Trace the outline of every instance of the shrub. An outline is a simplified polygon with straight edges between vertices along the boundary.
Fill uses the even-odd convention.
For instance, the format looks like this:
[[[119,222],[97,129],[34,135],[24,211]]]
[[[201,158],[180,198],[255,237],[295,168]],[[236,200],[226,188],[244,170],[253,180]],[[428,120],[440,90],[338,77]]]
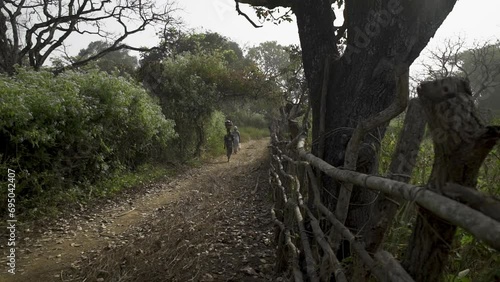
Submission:
[[[270,123],[266,120],[264,115],[259,113],[252,112],[247,110],[236,110],[238,111],[231,112],[230,116],[232,121],[238,126],[258,128],[267,129],[269,124]]]
[[[174,58],[169,58],[164,60],[155,73],[156,81],[148,83],[154,84],[153,91],[160,100],[163,108],[163,112],[168,118],[175,120],[176,126],[175,128],[180,137],[172,144],[174,149],[172,152],[177,158],[186,161],[193,157],[199,157],[203,148],[206,137],[206,132],[205,125],[216,108],[220,93],[217,89],[218,82],[220,77],[227,72],[227,67],[219,56],[207,54],[200,54],[196,55],[188,54]]]
[[[265,128],[261,128],[249,127],[245,126],[243,127],[238,127],[241,137],[241,142],[247,142],[251,140],[255,140],[265,138],[270,136],[269,129]]]
[[[94,71],[87,73],[68,72],[57,76],[45,71],[37,72],[21,69],[15,77],[0,76],[0,151],[1,157],[0,170],[5,172],[7,168],[16,169],[18,182],[16,188],[16,195],[25,201],[75,186],[83,187],[109,174],[117,168],[133,168],[165,150],[167,142],[175,136],[174,123],[164,117],[159,106],[141,87],[122,78],[117,78],[102,72]],[[2,200],[6,197],[4,188],[0,193]]]
[[[224,135],[226,134],[226,129],[224,125],[225,117],[223,113],[219,111],[212,112],[212,114],[206,125],[205,124],[206,131],[205,156],[210,157],[217,156],[225,154],[225,150],[223,146]]]

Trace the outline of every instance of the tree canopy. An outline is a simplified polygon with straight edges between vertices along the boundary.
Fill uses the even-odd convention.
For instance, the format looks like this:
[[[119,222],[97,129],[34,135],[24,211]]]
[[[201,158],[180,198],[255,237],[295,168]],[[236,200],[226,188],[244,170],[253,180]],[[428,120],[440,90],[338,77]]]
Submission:
[[[296,103],[307,101],[306,93],[307,89],[302,64],[300,47],[292,45],[288,46],[283,46],[274,41],[262,42],[257,46],[252,47],[248,50],[247,57],[255,63],[263,73],[267,79],[273,81],[282,91],[285,102]]]
[[[269,80],[251,60],[244,57],[243,53],[238,44],[216,33],[184,33],[172,29],[167,32],[167,36],[156,50],[143,56],[139,70],[139,78],[152,93],[160,99],[166,116],[176,121],[176,129],[180,136],[178,146],[182,156],[199,156],[207,135],[205,127],[212,113],[217,110],[223,110],[228,114],[232,114],[242,105],[251,101],[255,104],[257,100],[266,100],[268,110],[273,110],[273,98],[279,90],[273,81]]]

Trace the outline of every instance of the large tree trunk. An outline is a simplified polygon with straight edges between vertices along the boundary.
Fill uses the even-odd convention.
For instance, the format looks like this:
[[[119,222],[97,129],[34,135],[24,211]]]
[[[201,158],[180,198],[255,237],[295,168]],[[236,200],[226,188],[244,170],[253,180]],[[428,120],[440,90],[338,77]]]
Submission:
[[[11,46],[11,42],[9,40],[9,29],[6,24],[8,19],[1,11],[0,14],[0,73],[6,73],[9,75],[13,74],[15,70],[15,66],[17,58],[17,50],[13,50]],[[3,0],[1,5],[3,5]]]
[[[345,20],[348,34],[346,50],[341,58],[337,59],[337,51],[332,22],[333,18],[330,8],[330,1],[325,0],[317,1],[299,1],[294,8],[301,42],[305,73],[310,91],[310,97],[313,113],[313,139],[319,139],[320,108],[322,72],[326,58],[331,58],[330,76],[327,99],[325,126],[326,137],[324,157],[326,161],[335,166],[343,166],[346,145],[358,121],[381,111],[391,103],[395,95],[397,78],[407,71],[409,66],[419,54],[452,9],[457,0],[436,1],[432,0],[401,2],[394,0],[373,1],[355,0],[346,2]],[[376,196],[373,192],[355,186],[352,195],[352,203],[346,223],[354,232],[359,232],[369,219],[370,205]],[[376,172],[378,144],[385,131],[385,125],[372,132],[372,137],[366,138],[358,159],[358,171],[366,173]],[[324,202],[330,209],[334,211],[340,183],[325,177],[323,184],[328,191],[322,195]],[[313,147],[313,153],[317,153],[317,147]]]
[[[305,73],[309,89],[313,118],[313,140],[320,140],[321,90],[325,62],[329,63],[329,78],[326,101],[325,132],[325,146],[322,154],[327,162],[335,166],[343,166],[346,146],[354,129],[360,120],[368,118],[384,109],[391,103],[395,96],[397,79],[408,71],[409,65],[414,61],[452,9],[457,0],[428,0],[412,1],[390,0],[355,0],[345,1],[344,24],[347,31],[347,46],[341,57],[338,48],[333,24],[334,16],[331,9],[332,0],[238,0],[244,3],[271,8],[279,6],[291,6],[296,16]],[[352,204],[345,224],[356,234],[363,230],[370,217],[370,205],[376,196],[372,191],[354,186],[351,198]],[[382,125],[364,140],[358,159],[358,171],[368,173],[376,172],[376,155],[386,126]],[[323,177],[322,200],[331,210],[335,210],[336,197],[339,193],[340,183],[327,177]],[[313,146],[313,153],[319,155],[319,146]],[[364,232],[362,236],[369,237],[373,235],[369,232]],[[349,256],[349,252],[343,252],[341,258]]]

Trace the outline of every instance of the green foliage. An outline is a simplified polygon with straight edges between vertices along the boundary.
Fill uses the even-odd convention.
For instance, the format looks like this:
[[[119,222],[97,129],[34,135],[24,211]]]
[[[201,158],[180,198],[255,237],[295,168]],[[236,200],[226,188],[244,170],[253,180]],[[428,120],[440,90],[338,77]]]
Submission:
[[[134,56],[129,55],[129,51],[125,49],[113,51],[107,53],[101,57],[91,61],[82,68],[87,70],[96,68],[102,71],[104,71],[110,74],[117,74],[123,76],[133,76],[138,65],[137,58]],[[111,44],[103,41],[93,41],[85,48],[80,50],[78,55],[71,60],[76,61],[82,61],[96,55],[101,52],[111,47]],[[52,59],[52,64],[57,68],[63,67],[65,63],[61,58]]]
[[[500,263],[500,254],[474,238],[473,236],[459,227],[455,237],[455,242],[452,247],[451,265],[448,271],[448,281],[496,281],[494,277],[496,274],[497,280],[500,276],[500,271],[498,271],[498,266]]]
[[[235,126],[237,126],[240,133],[240,142],[247,142],[251,140],[255,140],[264,138],[269,137],[270,133],[268,128],[269,124],[269,121],[264,114],[255,112],[247,108],[241,107],[234,111],[226,110],[231,113],[226,116],[232,120]]]
[[[427,133],[422,141],[416,162],[413,171],[410,183],[416,185],[425,185],[430,175],[434,158],[433,145],[430,137]],[[379,157],[379,173],[384,174],[388,171],[390,163],[392,159],[394,150],[399,139],[399,135],[403,125],[404,117],[403,115],[391,121],[388,127],[385,135],[381,143],[381,147]]]
[[[379,154],[379,171],[382,175],[388,171],[393,153],[396,147],[397,141],[399,137],[401,125],[402,127],[402,121],[403,121],[402,117],[398,117],[390,121],[383,139],[382,138]]]
[[[148,163],[141,165],[134,171],[126,170],[118,170],[112,173],[110,177],[99,181],[90,187],[96,196],[103,197],[111,196],[123,190],[139,186],[170,176],[174,175],[174,170],[163,165],[155,165]]]
[[[178,157],[185,159],[195,156],[200,156],[201,152],[201,148],[205,142],[205,124],[215,109],[220,96],[217,86],[227,73],[227,68],[220,56],[208,54],[186,54],[181,57],[165,59],[161,67],[160,83],[156,89],[155,94],[160,98],[164,113],[169,118],[175,120],[176,124],[176,131],[179,135],[178,143],[176,142]]]
[[[269,129],[250,127],[242,126],[244,127],[238,127],[238,128],[240,132],[241,139],[239,140],[242,142],[247,142],[251,140],[256,140],[268,137],[270,136],[269,131]]]
[[[495,272],[500,262],[500,254],[477,240],[473,236],[459,228],[456,234],[455,242],[452,248],[451,265],[447,272],[446,281],[494,281],[493,277],[500,274]],[[412,223],[416,216],[414,204],[407,202],[402,205],[390,231],[384,249],[401,257],[412,231]],[[500,160],[498,156],[498,145],[487,157],[480,170],[477,188],[482,191],[492,195],[500,195],[500,175]],[[417,160],[412,174],[411,183],[416,185],[423,186],[428,182],[434,160],[433,143],[427,131],[421,145]],[[402,118],[397,118],[390,123],[382,143],[380,152],[380,173],[385,174],[387,170],[402,127]]]
[[[139,75],[144,84],[160,99],[163,111],[167,118],[175,120],[179,138],[174,144],[176,157],[186,161],[193,157],[200,157],[203,151],[209,151],[214,148],[214,144],[207,144],[210,131],[207,127],[213,113],[217,110],[227,113],[231,120],[233,112],[246,104],[256,104],[256,100],[267,101],[268,107],[272,109],[271,96],[275,94],[275,84],[267,79],[254,63],[244,58],[241,50],[238,45],[217,34],[208,33],[202,34],[182,34],[170,29],[161,47],[170,47],[147,56],[142,60]]]
[[[279,44],[275,41],[268,41],[260,44],[260,45],[250,48],[248,51],[247,57],[251,60],[256,63],[266,76],[271,77],[278,77],[280,74],[282,69],[284,69],[290,64],[289,55],[285,47]]]
[[[35,198],[28,200],[32,204],[29,209],[20,216],[26,220],[37,219],[42,215],[50,218],[58,215],[60,211],[68,208],[77,203],[88,203],[97,198],[109,198],[117,194],[121,191],[135,187],[139,187],[155,181],[159,181],[166,177],[171,176],[175,174],[175,170],[162,164],[150,164],[149,163],[139,166],[133,171],[123,169],[119,169],[111,173],[105,178],[98,180],[94,183],[86,186],[86,189],[81,189],[76,186],[68,187],[63,190],[53,191],[39,195]]]
[[[275,41],[264,42],[259,45],[249,49],[247,57],[255,63],[263,73],[267,79],[275,83],[283,94],[283,98],[287,101],[294,104],[306,102],[306,96],[303,94],[307,93],[307,86],[303,70],[301,52],[300,47],[295,45],[285,46],[280,45]]]
[[[248,65],[250,61],[244,59],[243,52],[237,43],[217,33],[210,32],[202,33],[189,32],[189,33],[182,32],[174,28],[168,28],[163,34],[162,41],[158,49],[145,55],[141,62],[142,67],[167,57],[173,58],[177,56],[182,56],[187,53],[193,54],[204,53],[221,53],[225,60],[232,68],[242,68]]]
[[[236,126],[241,127],[241,126],[258,128],[267,129],[269,123],[264,114],[254,112],[250,110],[240,108],[232,112],[231,110],[229,115],[227,116],[233,121]]]
[[[181,32],[175,29],[169,29],[164,32],[164,38],[158,49],[143,56],[138,74],[140,79],[147,82],[156,94],[156,86],[158,77],[154,75],[160,70],[159,63],[165,59],[169,58],[174,60],[181,59],[187,55],[211,55],[220,57],[226,66],[229,74],[224,79],[218,80],[217,89],[224,98],[223,103],[230,101],[242,101],[252,99],[252,104],[257,99],[268,101],[277,94],[277,89],[275,81],[269,79],[252,60],[247,54],[246,58],[238,44],[219,34],[210,32],[202,33],[187,33]]]
[[[48,72],[37,72],[19,69],[16,77],[0,76],[0,131],[1,155],[0,170],[5,171],[9,168],[16,170],[18,182],[16,188],[17,197],[29,208],[31,199],[49,197],[56,191],[85,186],[109,175],[118,168],[133,168],[142,163],[161,155],[167,149],[167,142],[175,137],[173,120],[166,120],[159,107],[141,87],[122,78],[114,77],[102,72],[94,71],[85,74],[69,72],[56,76]],[[1,190],[0,198],[5,199],[5,190]]]
[[[478,179],[478,183],[477,188],[480,190],[492,195],[500,196],[500,148],[497,144],[490,153],[485,160],[481,167],[480,172]],[[499,122],[494,123],[499,125]]]
[[[472,281],[469,277],[465,276],[461,277],[463,276],[447,275],[446,274],[445,281],[454,282],[472,282]]]
[[[209,157],[217,156],[225,154],[225,150],[223,147],[223,138],[226,133],[226,129],[224,125],[224,122],[226,119],[223,113],[219,111],[214,111],[208,121],[205,127],[207,132],[206,137],[205,153],[204,156]]]
[[[252,111],[264,114],[268,125],[275,121],[280,120],[284,118],[283,113],[293,105],[298,105],[304,110],[308,107],[309,103],[308,90],[303,68],[301,51],[300,47],[292,45],[288,46],[279,45],[274,41],[261,43],[260,45],[250,48],[247,55],[259,68],[263,73],[268,81],[272,82],[275,86],[275,95],[271,95],[267,100],[262,101],[262,103],[257,102],[253,105],[266,110],[264,111]]]

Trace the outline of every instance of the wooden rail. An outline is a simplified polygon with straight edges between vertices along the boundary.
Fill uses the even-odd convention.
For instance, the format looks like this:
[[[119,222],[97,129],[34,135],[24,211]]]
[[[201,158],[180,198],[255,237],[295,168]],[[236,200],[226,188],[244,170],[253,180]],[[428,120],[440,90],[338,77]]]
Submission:
[[[459,226],[495,250],[500,251],[500,202],[473,189],[456,184],[444,184],[442,191],[438,191],[379,176],[360,173],[350,169],[335,167],[305,150],[306,133],[301,133],[288,142],[278,139],[276,135],[271,135],[271,158],[270,181],[273,191],[275,203],[271,212],[274,221],[279,228],[279,236],[282,240],[290,259],[288,263],[296,281],[329,281],[334,277],[336,281],[348,281],[343,265],[336,256],[338,237],[348,241],[365,269],[380,281],[415,281],[412,277],[391,254],[377,247],[375,251],[367,251],[364,240],[353,233],[343,224],[347,210],[342,211],[340,220],[336,212],[328,209],[321,199],[318,177],[318,170],[334,179],[351,185],[343,186],[353,189],[352,185],[377,191],[388,197],[399,201],[406,200],[414,203],[453,226]],[[398,171],[392,171],[398,180],[409,179]],[[421,132],[416,135],[423,137],[424,123],[418,127]],[[401,172],[411,174],[411,170],[406,169]],[[407,140],[398,140],[404,143],[412,143]],[[328,221],[328,225],[322,224],[321,221]],[[420,141],[414,146],[418,149]],[[346,210],[350,206],[344,203]],[[395,153],[395,158],[402,158]],[[413,154],[412,159],[417,158]],[[416,281],[422,281],[421,277]]]

